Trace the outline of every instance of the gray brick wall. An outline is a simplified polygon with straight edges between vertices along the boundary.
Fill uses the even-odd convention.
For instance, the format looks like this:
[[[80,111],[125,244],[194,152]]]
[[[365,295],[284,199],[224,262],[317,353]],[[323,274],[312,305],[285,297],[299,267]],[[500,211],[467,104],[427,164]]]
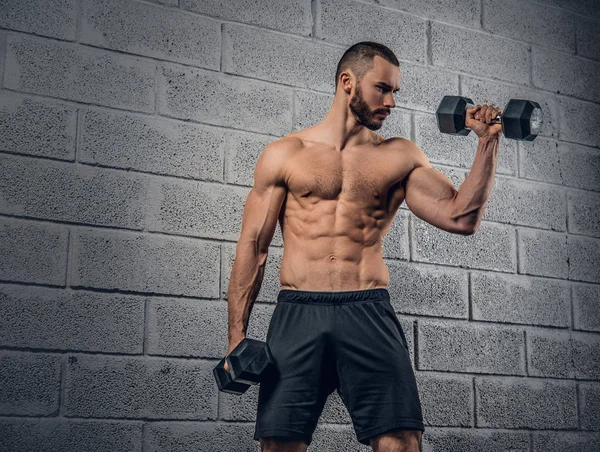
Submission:
[[[390,270],[392,303],[405,332],[421,396],[426,426],[424,452],[459,451],[595,452],[600,449],[600,46],[600,4],[593,0],[342,0],[0,0],[0,451],[51,450],[142,450],[257,451],[253,436],[258,390],[255,386],[240,398],[218,392],[211,370],[227,349],[227,290],[245,198],[252,183],[255,160],[269,141],[319,122],[332,104],[336,63],[350,44],[371,39],[392,47],[402,63],[400,102],[380,133],[407,137],[420,145],[433,164],[459,187],[472,166],[476,139],[451,137],[437,132],[434,113],[443,94],[463,94],[478,103],[504,104],[511,97],[539,101],[546,119],[540,138],[531,143],[502,140],[493,192],[480,229],[471,237],[447,234],[414,217],[404,203],[384,243],[384,257]],[[366,451],[356,440],[347,410],[335,392],[326,404],[309,451]],[[264,281],[250,320],[249,336],[264,340],[279,287],[282,240],[279,228],[271,245]]]

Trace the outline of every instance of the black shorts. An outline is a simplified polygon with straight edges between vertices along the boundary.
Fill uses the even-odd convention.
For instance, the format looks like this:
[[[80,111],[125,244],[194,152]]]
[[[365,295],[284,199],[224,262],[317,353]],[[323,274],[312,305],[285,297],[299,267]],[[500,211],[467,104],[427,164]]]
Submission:
[[[254,438],[277,437],[310,443],[327,398],[336,389],[351,416],[358,442],[369,446],[369,439],[394,429],[424,431],[421,406],[404,332],[395,314],[386,289],[381,288],[360,291],[322,292],[290,290],[280,291],[267,334],[267,340],[277,369],[260,383],[256,425]]]

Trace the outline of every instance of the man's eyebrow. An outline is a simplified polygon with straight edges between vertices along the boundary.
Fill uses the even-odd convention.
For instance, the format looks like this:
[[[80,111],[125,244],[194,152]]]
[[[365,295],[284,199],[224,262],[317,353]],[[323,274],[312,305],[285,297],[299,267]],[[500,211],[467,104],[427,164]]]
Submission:
[[[384,82],[381,81],[377,83],[380,84],[389,89],[390,89],[394,88],[389,84],[385,82]],[[397,92],[400,90],[398,89],[397,89],[393,92]]]

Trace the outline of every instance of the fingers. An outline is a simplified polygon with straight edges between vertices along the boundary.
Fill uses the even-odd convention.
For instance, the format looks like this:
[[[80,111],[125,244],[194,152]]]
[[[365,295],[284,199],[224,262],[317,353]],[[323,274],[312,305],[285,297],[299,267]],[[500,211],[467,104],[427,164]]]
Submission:
[[[502,113],[502,109],[498,107],[491,105],[483,104],[485,105],[478,105],[471,109],[467,109],[467,117],[472,118],[486,124],[491,124],[498,115]]]

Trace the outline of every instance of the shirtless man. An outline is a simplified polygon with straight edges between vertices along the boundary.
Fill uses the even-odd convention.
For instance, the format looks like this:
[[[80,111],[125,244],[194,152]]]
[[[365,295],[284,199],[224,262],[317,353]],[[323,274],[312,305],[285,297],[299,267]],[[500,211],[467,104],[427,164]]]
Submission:
[[[447,177],[433,168],[420,148],[403,137],[385,138],[375,133],[395,105],[394,94],[399,89],[401,74],[398,61],[389,48],[369,41],[350,46],[338,64],[335,96],[332,108],[319,124],[290,134],[267,145],[256,162],[253,186],[247,198],[228,291],[228,355],[245,336],[252,307],[261,286],[268,250],[279,219],[285,245],[279,278],[282,286],[266,337],[278,371],[260,384],[255,439],[260,441],[261,451],[306,451],[328,395],[336,389],[350,414],[358,441],[378,451],[419,451],[423,427],[421,407],[404,333],[391,305],[387,289],[390,274],[382,257],[382,238],[389,230],[396,213],[403,200],[416,216],[450,233],[469,235],[477,231],[493,185],[501,126],[490,122],[502,109],[482,104],[467,111],[467,125],[480,137],[472,169],[458,192]]]

